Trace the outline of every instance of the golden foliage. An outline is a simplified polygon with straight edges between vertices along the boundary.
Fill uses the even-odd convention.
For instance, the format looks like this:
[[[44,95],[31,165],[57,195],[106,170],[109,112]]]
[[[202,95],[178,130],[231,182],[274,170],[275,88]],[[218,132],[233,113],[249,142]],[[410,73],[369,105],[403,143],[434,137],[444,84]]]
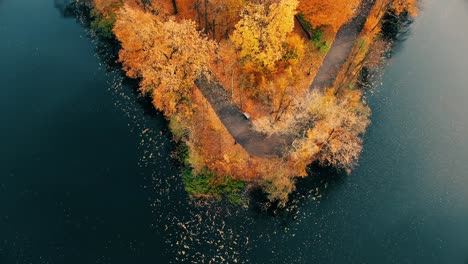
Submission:
[[[304,15],[307,21],[308,21],[314,26],[325,25],[331,25],[336,32],[340,26],[345,23],[353,17],[354,13],[360,2],[360,0],[349,0],[345,1],[337,0],[301,0],[298,7],[298,11]]]
[[[343,169],[349,173],[356,163],[362,148],[362,136],[370,122],[369,119],[370,109],[360,101],[361,96],[360,92],[350,92],[341,98],[336,98],[331,88],[324,94],[313,93],[308,109],[315,123],[314,127],[308,130],[306,138],[295,142],[296,147],[292,154],[292,160],[301,163],[305,160],[318,159],[321,164]]]
[[[123,63],[123,67],[129,77],[135,78],[141,77],[141,90],[145,93],[151,93],[154,105],[168,116],[175,112],[180,101],[188,97],[192,89],[194,79],[208,69],[209,59],[213,56],[216,46],[214,42],[208,40],[200,35],[193,21],[183,20],[180,23],[171,18],[164,21],[159,16],[125,5],[118,13],[118,18],[114,28],[114,32],[117,38],[122,44],[122,49],[119,53],[119,60]]]
[[[247,4],[241,13],[241,20],[235,26],[235,30],[231,37],[232,41],[240,51],[240,57],[246,59],[253,61],[257,68],[259,67],[271,70],[275,68],[275,63],[282,58],[285,52],[283,44],[286,40],[288,34],[293,30],[295,10],[298,4],[298,0],[282,0],[278,3],[273,3],[267,7],[265,4]]]

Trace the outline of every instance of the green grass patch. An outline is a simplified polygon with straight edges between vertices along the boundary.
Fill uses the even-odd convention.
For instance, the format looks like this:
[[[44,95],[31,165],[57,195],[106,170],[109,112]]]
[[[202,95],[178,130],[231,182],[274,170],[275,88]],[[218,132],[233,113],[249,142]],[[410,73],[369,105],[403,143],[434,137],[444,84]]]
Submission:
[[[194,174],[192,170],[187,167],[183,169],[183,180],[187,193],[192,197],[211,197],[220,200],[224,198],[230,203],[234,205],[246,205],[248,202],[244,196],[245,183],[241,181],[232,179],[231,177],[225,176],[219,176],[211,172],[207,169],[205,169],[199,174]]]
[[[305,15],[301,13],[300,13],[298,14],[297,15],[297,16],[302,25],[304,26],[306,30],[310,32],[314,30],[314,29],[310,22],[305,19]]]
[[[304,14],[298,14],[297,16],[300,22],[304,27],[306,31],[310,34],[310,41],[313,43],[314,47],[318,49],[322,54],[326,54],[329,50],[329,46],[327,42],[323,40],[323,36],[324,32],[322,26],[318,26],[314,27],[310,22],[306,20]]]
[[[306,31],[308,31],[310,35],[311,35],[310,40],[314,42],[318,42],[322,41],[323,37],[323,30],[321,26],[313,27],[313,26],[310,22],[306,20],[304,14],[298,14],[297,16],[300,22],[304,27]]]
[[[90,24],[92,29],[99,35],[106,38],[113,38],[114,36],[113,32],[112,32],[116,19],[116,18],[115,14],[112,14],[107,17],[103,16],[98,10],[94,9],[92,9],[90,14],[92,19],[91,24]]]
[[[282,59],[286,61],[291,60],[295,60],[299,59],[299,56],[295,50],[290,50],[288,49],[283,56],[283,58]],[[286,46],[285,48],[287,48]]]
[[[180,122],[178,120],[177,116],[175,115],[170,118],[169,127],[174,137],[174,138],[177,142],[187,138],[189,134],[189,129]]]
[[[321,54],[325,54],[329,52],[330,47],[326,41],[322,41],[321,43],[317,43],[319,44],[314,43],[314,46],[318,49]]]
[[[235,180],[228,176],[222,176],[214,174],[206,168],[202,169],[201,173],[195,174],[190,165],[190,159],[191,159],[189,147],[182,141],[178,143],[177,152],[177,156],[182,164],[182,177],[185,189],[190,197],[197,198],[204,197],[209,198],[213,198],[218,200],[225,199],[231,204],[236,205],[247,205],[248,201],[244,194],[245,192],[245,182],[239,180]]]

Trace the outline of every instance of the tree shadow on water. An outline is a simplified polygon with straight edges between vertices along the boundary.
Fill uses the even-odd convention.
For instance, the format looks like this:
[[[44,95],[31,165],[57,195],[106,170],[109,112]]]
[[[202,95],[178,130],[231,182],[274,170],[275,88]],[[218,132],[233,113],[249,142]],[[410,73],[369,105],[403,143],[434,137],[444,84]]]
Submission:
[[[251,209],[257,216],[264,217],[274,217],[279,222],[280,226],[287,226],[296,221],[300,213],[305,206],[312,206],[319,207],[322,199],[325,199],[332,194],[346,179],[346,174],[329,167],[320,167],[317,163],[313,163],[307,168],[308,176],[303,178],[299,178],[296,182],[296,190],[290,194],[288,203],[283,207],[279,207],[277,202],[269,202],[266,195],[261,189],[257,188],[251,192]]]
[[[64,18],[75,18],[75,11],[76,0],[54,0],[54,6],[60,13]],[[2,0],[0,0],[1,3]]]
[[[73,18],[79,24],[86,29],[88,39],[94,44],[94,51],[104,69],[108,73],[117,74],[122,82],[119,84],[131,90],[132,94],[143,110],[145,116],[156,117],[160,117],[161,113],[154,108],[150,97],[141,95],[139,88],[140,79],[134,79],[127,77],[125,73],[122,69],[122,65],[118,60],[118,54],[121,47],[119,42],[114,38],[103,37],[94,31],[91,27],[92,16],[90,15],[92,6],[89,0],[83,0],[79,1],[75,0],[54,0],[54,6],[64,18]]]
[[[387,58],[391,58],[395,54],[401,50],[403,44],[408,38],[411,33],[411,25],[414,21],[414,18],[406,11],[402,12],[399,14],[393,9],[391,9],[384,15],[381,30],[381,37],[385,40],[391,43],[391,48],[387,51],[385,55]]]

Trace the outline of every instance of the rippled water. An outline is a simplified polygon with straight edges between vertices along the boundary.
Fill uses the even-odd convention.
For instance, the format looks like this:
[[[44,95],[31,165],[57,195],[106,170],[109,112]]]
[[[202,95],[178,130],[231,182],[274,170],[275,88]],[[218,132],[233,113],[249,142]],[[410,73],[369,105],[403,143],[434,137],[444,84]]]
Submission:
[[[164,119],[152,109],[149,103],[134,92],[135,83],[122,77],[120,72],[106,64],[99,52],[103,49],[75,19],[63,12],[64,0],[0,0],[0,198],[0,263],[196,263],[244,262],[257,263],[467,263],[468,257],[468,106],[465,102],[468,97],[468,35],[464,34],[468,19],[468,2],[463,0],[427,1],[409,36],[389,63],[381,85],[368,98],[374,113],[359,166],[351,176],[330,175],[327,171],[313,169],[314,176],[301,182],[293,204],[275,216],[263,210],[265,205],[255,203],[247,210],[222,204],[200,205],[190,201],[183,189],[178,165],[170,156],[173,146]]]

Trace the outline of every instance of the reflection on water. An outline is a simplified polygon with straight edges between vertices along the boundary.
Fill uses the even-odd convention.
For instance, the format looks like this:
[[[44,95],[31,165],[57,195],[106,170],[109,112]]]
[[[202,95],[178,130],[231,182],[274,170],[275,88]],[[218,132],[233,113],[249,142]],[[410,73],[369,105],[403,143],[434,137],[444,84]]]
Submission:
[[[75,16],[75,12],[73,6],[73,4],[77,1],[73,0],[54,0],[54,6],[62,15],[62,16],[66,18],[73,17]]]

